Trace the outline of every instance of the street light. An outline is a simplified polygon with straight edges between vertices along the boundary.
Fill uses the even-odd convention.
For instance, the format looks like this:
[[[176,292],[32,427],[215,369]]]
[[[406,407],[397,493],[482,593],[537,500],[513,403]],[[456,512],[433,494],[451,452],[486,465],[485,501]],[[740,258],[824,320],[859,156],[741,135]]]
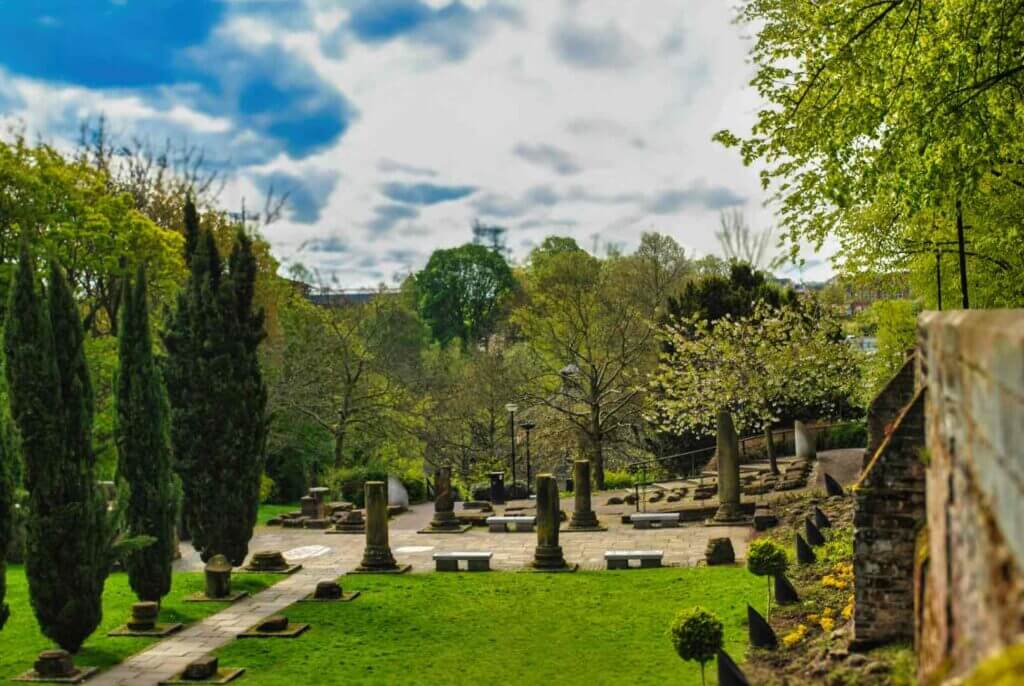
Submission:
[[[523,421],[520,425],[524,430],[526,434],[526,474],[527,496],[529,498],[531,491],[531,465],[530,442],[530,432],[536,427],[536,423],[529,421]]]
[[[505,407],[510,416],[509,421],[511,444],[511,460],[512,492],[514,493],[516,478],[516,452],[515,429],[515,413],[519,407],[514,403],[508,403]]]

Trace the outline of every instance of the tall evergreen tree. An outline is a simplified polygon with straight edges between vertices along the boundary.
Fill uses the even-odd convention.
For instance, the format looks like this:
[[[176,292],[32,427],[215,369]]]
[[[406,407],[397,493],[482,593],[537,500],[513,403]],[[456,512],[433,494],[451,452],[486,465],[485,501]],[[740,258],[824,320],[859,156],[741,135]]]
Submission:
[[[190,263],[192,255],[194,254],[198,244],[200,227],[198,213],[190,193],[186,198],[184,209],[184,233],[185,239],[184,248],[184,252],[186,263]]]
[[[241,233],[236,241],[226,278],[213,236],[202,230],[191,258],[189,279],[164,338],[168,354],[165,375],[171,407],[171,436],[177,470],[182,480],[185,521],[192,536],[193,545],[205,561],[215,554],[223,554],[235,565],[243,563],[255,523],[266,438],[266,391],[261,378],[256,350],[263,335],[263,315],[252,311],[256,267],[249,239]]]
[[[55,263],[50,263],[47,307],[37,293],[33,269],[27,248],[23,246],[12,290],[4,336],[11,415],[19,433],[31,514],[28,520],[25,563],[32,606],[43,633],[69,652],[76,652],[101,621],[101,597],[110,562],[106,508],[96,484],[91,439],[93,396],[83,349],[83,333],[78,311],[64,274]]]
[[[115,384],[115,438],[119,455],[118,474],[128,485],[126,514],[128,531],[133,535],[148,536],[156,539],[150,546],[128,553],[126,564],[131,586],[140,600],[158,602],[171,588],[171,568],[176,546],[175,530],[180,496],[179,482],[173,470],[168,423],[169,410],[163,379],[154,361],[149,323],[145,269],[140,265],[134,285],[126,282],[123,294],[122,315],[119,337],[119,367]]]
[[[6,553],[9,545],[13,511],[13,492],[14,488],[12,458],[5,437],[0,436],[0,629],[2,629],[10,614],[8,606],[5,602],[6,590]],[[4,427],[0,427],[1,433]]]

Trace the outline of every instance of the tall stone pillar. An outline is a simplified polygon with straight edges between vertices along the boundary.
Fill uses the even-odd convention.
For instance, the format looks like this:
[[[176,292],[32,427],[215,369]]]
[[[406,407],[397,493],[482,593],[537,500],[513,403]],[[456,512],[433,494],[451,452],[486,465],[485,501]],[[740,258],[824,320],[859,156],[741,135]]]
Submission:
[[[539,474],[537,478],[537,542],[533,567],[540,571],[575,571],[576,565],[569,566],[564,558],[562,549],[559,544],[560,513],[558,488],[554,476],[550,474]]]
[[[812,459],[816,459],[816,445],[815,436],[811,430],[801,421],[797,420],[794,424],[794,433],[795,453],[797,458]]]
[[[574,509],[569,526],[569,530],[603,530],[592,507],[591,495],[590,462],[586,460],[575,460],[574,465],[574,483],[575,488],[574,499]]]
[[[361,564],[353,571],[366,573],[373,572],[401,572],[409,570],[409,566],[399,567],[389,547],[387,499],[387,483],[380,481],[367,481],[365,485],[366,543]]]
[[[720,410],[717,417],[717,446],[719,507],[713,519],[714,522],[735,522],[743,519],[740,506],[739,451],[739,443],[730,412],[726,410]]]
[[[454,496],[451,481],[451,466],[445,465],[439,467],[435,473],[434,480],[435,495],[434,512],[432,520],[427,528],[420,530],[420,533],[464,533],[471,525],[462,525],[454,513]]]

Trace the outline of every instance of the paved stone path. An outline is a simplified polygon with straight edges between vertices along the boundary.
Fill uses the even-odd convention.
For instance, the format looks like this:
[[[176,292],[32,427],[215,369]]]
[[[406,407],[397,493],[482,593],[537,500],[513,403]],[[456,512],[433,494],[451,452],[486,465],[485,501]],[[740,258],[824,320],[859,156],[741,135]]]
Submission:
[[[213,651],[233,640],[237,634],[266,617],[279,612],[311,592],[319,579],[338,577],[359,564],[365,540],[364,535],[328,535],[321,531],[259,527],[250,545],[250,550],[275,549],[284,552],[291,562],[302,562],[303,569],[253,597],[238,602],[175,635],[158,642],[88,681],[95,686],[151,686],[174,675],[193,659]],[[628,506],[604,506],[608,493],[595,495],[595,508],[608,531],[580,533],[562,531],[559,538],[567,561],[579,564],[582,569],[604,569],[603,553],[611,549],[663,549],[665,563],[688,567],[701,560],[709,537],[730,536],[738,558],[744,559],[751,534],[750,527],[711,527],[695,524],[673,529],[637,531],[621,523],[619,514],[634,510]],[[492,567],[501,570],[522,570],[532,559],[537,535],[530,533],[493,534],[478,526],[463,534],[417,534],[431,518],[432,504],[418,505],[390,522],[390,544],[398,562],[412,564],[414,573],[433,572],[432,553],[442,551],[493,551]],[[864,451],[829,451],[837,455],[826,456],[816,480],[821,480],[820,471],[835,472],[842,482],[848,482]],[[176,565],[176,571],[198,571],[203,565],[190,545],[182,544],[182,558]],[[572,512],[571,498],[561,503],[566,512]]]

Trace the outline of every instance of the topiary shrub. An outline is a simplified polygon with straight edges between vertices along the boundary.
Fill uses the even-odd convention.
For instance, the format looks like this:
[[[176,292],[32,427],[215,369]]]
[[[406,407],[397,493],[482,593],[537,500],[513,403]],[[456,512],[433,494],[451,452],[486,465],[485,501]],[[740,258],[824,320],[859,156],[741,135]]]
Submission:
[[[702,684],[705,684],[705,664],[714,657],[723,645],[723,624],[716,616],[699,605],[682,611],[676,616],[670,628],[670,635],[674,648],[681,659],[700,663]]]
[[[784,574],[788,566],[788,559],[785,551],[780,545],[769,539],[764,538],[753,541],[748,549],[747,560],[747,567],[750,572],[758,576],[766,576],[768,584],[768,597],[766,618],[770,617],[772,580],[775,575]]]

